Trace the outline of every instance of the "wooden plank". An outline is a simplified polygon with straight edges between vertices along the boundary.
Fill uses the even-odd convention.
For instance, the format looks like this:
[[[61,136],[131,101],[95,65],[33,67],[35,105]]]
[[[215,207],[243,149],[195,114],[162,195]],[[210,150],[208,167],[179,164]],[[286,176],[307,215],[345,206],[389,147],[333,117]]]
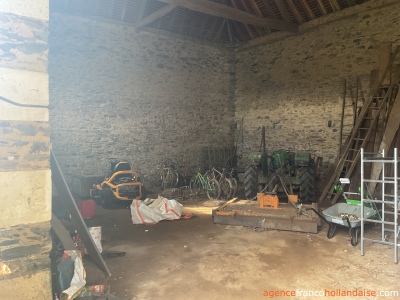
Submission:
[[[382,140],[379,147],[378,153],[381,153],[384,149],[387,156],[390,147],[400,126],[400,93],[398,93],[394,103],[386,125],[386,128],[384,132]],[[380,174],[382,170],[382,164],[373,163],[372,166],[370,179],[374,180],[379,179]],[[369,182],[369,190],[373,193],[376,187],[377,183],[373,182]]]
[[[75,226],[89,254],[95,263],[109,276],[111,276],[111,274],[101,255],[98,250],[92,238],[76,204],[73,196],[68,186],[53,152],[51,152],[50,161],[51,165],[52,177],[53,181],[58,192],[65,200],[64,203],[66,208],[71,215]]]
[[[290,15],[289,14],[284,4],[281,0],[275,0],[275,2],[282,16],[285,21],[290,23],[291,21]]]
[[[302,6],[306,12],[309,18],[311,19],[315,19],[315,15],[311,8],[310,7],[307,2],[307,0],[300,0],[300,2]]]
[[[266,229],[270,229],[312,233],[317,233],[320,222],[319,218],[303,216],[299,217],[296,216],[296,210],[291,205],[283,204],[277,209],[261,208],[257,208],[257,203],[243,204],[236,207],[234,202],[230,202],[214,210],[212,214],[214,223],[226,225],[256,227]],[[228,206],[233,205],[232,208]]]
[[[57,236],[60,240],[65,250],[76,250],[76,247],[68,231],[57,217],[53,214],[52,213],[51,226]]]
[[[390,85],[391,70],[386,74],[384,78],[383,78],[385,70],[386,70],[389,64],[391,58],[392,44],[391,42],[384,42],[380,44],[379,55],[379,83],[380,81],[382,85]]]
[[[372,93],[376,90],[377,90],[380,80],[379,79],[379,69],[373,69],[370,73],[370,96],[372,96]]]
[[[167,14],[177,7],[177,5],[169,4],[171,5],[166,5],[166,6],[153,13],[140,21],[140,22],[135,25],[135,28],[138,29],[142,27],[151,23],[161,17]]]
[[[245,12],[225,5],[210,1],[206,0],[158,0],[161,2],[171,4],[179,5],[191,10],[218,17],[226,18],[247,24],[284,31],[293,32],[298,32],[298,26],[289,22],[267,18],[262,17],[251,14]]]
[[[343,140],[343,129],[344,121],[345,107],[346,99],[347,85],[347,81],[345,78],[344,82],[343,99],[342,103],[341,120],[340,130],[339,137],[339,146],[338,157],[342,156],[341,155],[342,143],[343,143],[342,138]]]
[[[296,19],[300,24],[305,22],[305,21],[301,14],[300,13],[297,9],[293,1],[294,0],[288,0],[288,2],[289,6],[293,13]]]

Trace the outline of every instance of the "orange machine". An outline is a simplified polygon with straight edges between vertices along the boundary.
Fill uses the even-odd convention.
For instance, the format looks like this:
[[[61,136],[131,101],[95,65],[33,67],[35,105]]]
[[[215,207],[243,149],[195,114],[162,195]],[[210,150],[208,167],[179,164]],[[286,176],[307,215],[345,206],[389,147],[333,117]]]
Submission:
[[[139,180],[139,176],[137,171],[132,170],[131,163],[120,161],[116,159],[110,159],[111,168],[109,173],[102,183],[93,185],[93,187],[90,191],[90,194],[93,199],[99,201],[104,208],[108,208],[119,202],[119,200],[124,201],[129,201],[141,199],[145,196],[145,192],[141,182]]]

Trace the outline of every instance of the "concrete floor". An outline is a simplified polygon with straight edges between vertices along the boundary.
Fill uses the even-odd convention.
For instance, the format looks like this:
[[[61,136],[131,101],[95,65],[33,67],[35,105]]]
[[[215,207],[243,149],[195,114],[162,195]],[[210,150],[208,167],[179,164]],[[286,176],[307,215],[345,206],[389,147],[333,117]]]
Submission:
[[[260,231],[250,228],[238,228],[228,229],[226,225],[213,224],[210,207],[201,206],[206,199],[198,199],[194,201],[184,201],[184,212],[193,212],[194,216],[187,220],[164,221],[152,226],[131,224],[130,210],[126,208],[107,210],[97,207],[97,216],[87,221],[89,226],[102,226],[104,251],[125,251],[127,256],[105,260],[112,274],[108,280],[104,280],[99,269],[88,261],[85,262],[88,284],[97,284],[105,282],[111,285],[111,292],[122,299],[142,300],[161,299],[187,300],[196,299],[257,299],[274,298],[283,299],[322,299],[322,291],[357,291],[365,292],[374,291],[379,295],[368,297],[356,297],[360,299],[400,299],[400,287],[399,282],[400,266],[393,263],[393,248],[378,244],[366,244],[366,253],[363,258],[360,254],[360,245],[351,247],[348,231],[344,228],[338,228],[334,237],[330,239],[326,238],[327,226],[323,227],[319,234],[312,234],[278,231]],[[297,296],[272,296],[271,292],[281,292],[297,293]],[[386,297],[379,297],[380,291],[397,291]],[[354,296],[347,297],[337,296],[336,299],[354,299]]]

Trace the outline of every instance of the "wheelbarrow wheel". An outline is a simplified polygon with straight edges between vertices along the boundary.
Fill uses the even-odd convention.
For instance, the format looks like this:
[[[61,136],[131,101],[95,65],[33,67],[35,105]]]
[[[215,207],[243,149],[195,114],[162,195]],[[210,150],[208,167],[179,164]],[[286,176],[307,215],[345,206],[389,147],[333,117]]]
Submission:
[[[335,233],[336,227],[338,225],[329,224],[329,226],[327,234],[327,238],[329,239],[333,238],[333,237]]]
[[[350,231],[351,241],[351,245],[353,246],[357,246],[358,244],[358,236],[360,229],[358,228],[351,228]]]

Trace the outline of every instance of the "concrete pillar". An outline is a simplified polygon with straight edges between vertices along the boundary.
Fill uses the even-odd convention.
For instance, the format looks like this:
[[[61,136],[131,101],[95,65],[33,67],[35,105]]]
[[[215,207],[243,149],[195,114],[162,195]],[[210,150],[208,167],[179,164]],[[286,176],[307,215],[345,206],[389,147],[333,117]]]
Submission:
[[[49,252],[51,248],[51,240],[49,235],[51,214],[51,173],[49,164],[50,148],[50,133],[48,107],[49,100],[47,62],[48,48],[48,29],[49,7],[48,0],[27,1],[23,0],[2,0],[0,4],[0,146],[0,268],[0,294],[2,299],[51,299],[51,278]]]

